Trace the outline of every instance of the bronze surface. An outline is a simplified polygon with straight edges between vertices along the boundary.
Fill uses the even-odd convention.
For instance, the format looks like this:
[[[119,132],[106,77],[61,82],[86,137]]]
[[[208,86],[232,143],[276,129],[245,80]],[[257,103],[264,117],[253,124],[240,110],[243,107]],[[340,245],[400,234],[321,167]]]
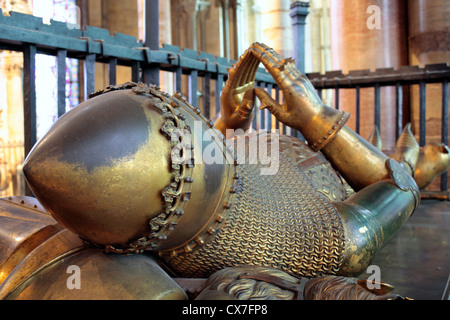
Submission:
[[[11,197],[4,199],[0,199],[0,285],[26,256],[42,243],[52,236],[58,233],[64,227],[58,224],[49,214],[45,212],[35,199],[30,197]]]
[[[223,140],[211,127],[204,117],[184,100],[164,94],[155,87],[130,83],[113,89],[109,88],[102,93],[96,93],[92,98],[64,116],[58,122],[38,144],[25,162],[24,171],[31,189],[55,218],[84,239],[113,251],[121,253],[138,252],[147,249],[172,250],[186,250],[190,243],[200,242],[216,224],[216,216],[222,214],[224,204],[232,196],[228,191],[233,183],[234,165],[225,163],[206,165],[198,160],[195,150],[203,151],[203,135],[208,135],[210,141],[222,144],[223,159],[226,158]],[[200,137],[192,137],[192,141],[183,141],[184,146],[194,150],[190,160],[179,164],[171,162],[171,153],[178,141],[172,141],[172,133],[178,128],[194,134],[195,122],[200,124]],[[98,119],[104,113],[108,113],[108,119]],[[177,227],[177,236],[168,236]]]
[[[223,268],[238,265],[276,266],[282,270],[303,276],[314,276],[320,274],[338,272],[342,259],[344,244],[343,226],[338,212],[327,197],[318,195],[316,188],[297,164],[287,155],[295,150],[289,150],[289,138],[284,148],[280,150],[280,165],[278,173],[273,176],[259,174],[262,164],[237,166],[239,177],[236,193],[236,199],[231,211],[224,218],[224,223],[218,234],[209,242],[191,253],[174,257],[163,254],[162,258],[182,277],[205,277]],[[336,185],[336,193],[343,195],[343,191]],[[297,144],[302,144],[301,140],[295,139]],[[333,189],[333,184],[327,186]]]
[[[434,178],[447,171],[450,167],[450,151],[449,147],[443,144],[435,143],[430,143],[421,148],[415,169],[415,178],[420,188],[422,189],[428,186],[434,179]]]
[[[67,230],[50,237],[22,260],[24,273],[10,273],[12,285],[6,290],[11,298],[32,298],[37,294],[53,300],[68,297],[64,288],[57,284],[62,280],[61,272],[68,262],[82,264],[90,280],[85,297],[107,297],[106,288],[117,291],[117,296],[125,299],[144,296],[156,299],[167,297],[183,298],[184,294],[162,269],[156,267],[150,255],[121,255],[141,253],[147,250],[160,256],[171,275],[186,277],[204,277],[225,268],[243,265],[276,268],[297,276],[313,277],[334,274],[353,277],[363,273],[376,254],[396,233],[419,205],[420,196],[418,186],[406,169],[345,126],[349,115],[323,105],[308,79],[296,69],[291,59],[284,59],[265,45],[254,43],[233,68],[223,94],[224,109],[216,128],[179,94],[171,96],[152,85],[130,83],[108,87],[62,117],[35,147],[25,162],[24,171],[31,188],[42,204]],[[282,122],[301,131],[308,143],[293,138],[264,135],[271,151],[279,155],[276,174],[263,175],[260,170],[268,165],[260,159],[255,163],[241,161],[242,154],[233,154],[220,133],[227,129],[246,129],[251,120],[254,95]],[[282,90],[286,103],[279,104],[260,89],[253,89],[254,74],[260,62],[266,67]],[[51,251],[49,244],[72,232],[91,244],[87,247],[70,241],[51,259],[32,264],[31,258],[44,256],[41,252]],[[264,133],[251,133],[243,137],[235,136],[233,142],[246,141],[245,154]],[[201,157],[210,145],[217,147],[220,162],[206,163]],[[175,162],[173,155],[181,143],[183,155],[193,150],[185,162]],[[139,274],[149,281],[124,290],[121,285],[139,282]],[[98,274],[111,274],[112,280],[100,285]],[[43,293],[44,283],[56,284],[48,294]],[[179,135],[181,130],[195,135]]]
[[[67,256],[63,259],[59,259],[40,270],[10,293],[6,298],[14,300],[135,300],[182,300],[187,298],[185,293],[157,264],[151,257],[143,255],[130,255],[108,254],[93,248],[87,248]],[[80,268],[81,277],[80,281],[81,285],[80,289],[72,290],[67,286],[68,276],[67,269],[71,266],[76,266]]]

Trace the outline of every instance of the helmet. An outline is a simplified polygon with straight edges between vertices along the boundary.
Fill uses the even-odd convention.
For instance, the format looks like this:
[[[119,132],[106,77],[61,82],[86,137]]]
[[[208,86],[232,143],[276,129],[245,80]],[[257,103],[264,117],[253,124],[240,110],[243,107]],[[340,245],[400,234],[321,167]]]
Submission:
[[[62,116],[31,151],[24,164],[24,173],[31,190],[55,219],[87,241],[115,252],[128,253],[146,250],[188,250],[203,242],[219,228],[223,214],[233,196],[232,189],[235,171],[233,162],[227,161],[226,150],[222,135],[194,108],[179,93],[172,97],[160,91],[158,87],[134,83],[128,83],[118,86],[110,86],[91,95],[89,99]],[[215,144],[219,154],[215,157],[224,160],[206,165],[201,159],[204,141]]]

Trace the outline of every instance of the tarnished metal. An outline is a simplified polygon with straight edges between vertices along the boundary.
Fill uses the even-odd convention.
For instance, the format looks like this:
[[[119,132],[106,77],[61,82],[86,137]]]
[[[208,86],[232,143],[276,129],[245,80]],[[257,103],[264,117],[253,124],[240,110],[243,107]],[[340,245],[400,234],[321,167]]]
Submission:
[[[315,187],[300,166],[287,155],[291,152],[302,153],[292,143],[301,143],[299,139],[289,138],[284,143],[280,143],[280,165],[277,174],[273,176],[260,174],[261,164],[238,166],[239,180],[235,191],[237,195],[231,211],[224,217],[225,221],[219,233],[210,241],[197,250],[183,255],[171,256],[161,253],[163,259],[179,274],[185,277],[207,277],[213,272],[230,266],[243,265],[276,266],[282,270],[298,275],[311,277],[320,274],[334,274],[338,272],[342,262],[345,238],[339,213],[326,196],[320,196],[316,189],[322,190],[322,185]],[[344,191],[341,185],[331,183],[327,186],[339,195],[339,200],[343,200]],[[247,148],[255,141],[250,138]],[[339,183],[339,177],[330,175]],[[298,163],[306,159],[299,156]],[[321,165],[326,163],[323,157]],[[309,151],[310,157],[315,152]]]
[[[426,188],[434,179],[436,177],[447,171],[450,167],[450,151],[449,147],[443,144],[437,143],[429,143],[420,149],[419,155],[415,169],[415,179],[420,189]]]
[[[256,266],[257,267],[242,266],[237,267],[227,268],[213,274],[206,282],[203,289],[197,297],[198,300],[252,300],[401,300],[405,298],[393,293],[394,287],[388,284],[370,281],[366,280],[336,276],[323,276],[311,279],[303,278],[299,278],[275,268]]]
[[[255,77],[259,63],[248,49],[240,58],[233,68],[228,70],[229,76],[221,95],[221,105],[220,116],[215,122],[214,126],[226,136],[226,129],[242,129],[247,130],[250,128],[251,122],[254,116],[253,106],[255,94],[254,93]]]
[[[206,282],[203,289],[197,297],[198,300],[218,300],[216,299],[227,300],[301,300],[303,296],[304,279],[298,278],[278,269],[274,268],[258,266],[251,267],[247,266],[239,266],[230,268],[223,269],[213,274]]]
[[[0,283],[2,283],[21,261],[25,257],[43,242],[60,231],[65,228],[54,220],[50,215],[46,213],[35,199],[22,197],[11,197],[6,199],[0,199],[0,260]]]
[[[384,164],[388,158],[375,147],[344,125],[350,116],[346,113],[324,105],[320,99],[311,83],[305,75],[300,73],[290,59],[282,59],[275,51],[263,44],[255,43],[249,49],[255,59],[259,60],[274,78],[282,91],[286,102],[281,105],[263,90],[255,88],[255,93],[261,101],[262,108],[268,108],[278,120],[300,131],[310,147],[315,151],[320,150],[333,165],[338,172],[343,175],[350,186],[357,191],[380,180],[389,179],[389,175]]]
[[[379,130],[377,126],[376,125],[372,133],[367,140],[379,150],[383,151],[383,146],[382,141]]]
[[[183,300],[187,299],[185,292],[179,287],[157,263],[153,258],[145,255],[130,255],[108,254],[91,247],[74,252],[70,252],[49,264],[38,270],[30,277],[21,283],[3,298],[11,300]],[[80,287],[77,291],[67,285],[70,275],[70,266],[76,266],[80,273]]]
[[[34,198],[28,197],[0,199],[0,234],[2,235],[0,257],[0,299],[34,300],[49,299],[55,300],[98,299],[133,299],[187,299],[186,294],[167,274],[158,264],[155,259],[144,255],[125,256],[114,254],[106,254],[82,241],[80,237],[71,232],[55,221],[40,205]],[[74,290],[67,285],[69,266],[75,266],[79,268],[80,290]]]
[[[277,118],[281,122],[295,129],[300,130],[309,143],[310,147],[315,151],[319,151],[332,140],[339,130],[344,126],[350,115],[344,112],[336,110],[328,106],[323,105],[309,80],[295,68],[295,62],[291,59],[283,59],[271,48],[259,43],[254,43],[241,59],[250,67],[256,63],[256,67],[261,62],[273,77],[283,92],[284,96],[285,102],[281,105],[270,96],[265,90],[258,88],[255,89],[255,93],[261,101],[261,108],[268,108]],[[242,82],[246,81],[251,84],[244,76],[238,77]],[[239,108],[231,117],[240,114]],[[247,105],[245,95],[242,104]],[[251,75],[250,70],[245,70],[247,74]],[[222,113],[222,118],[226,118],[227,115]],[[302,99],[297,98],[302,95]]]
[[[396,144],[395,151],[392,155],[389,156],[399,162],[414,178],[419,188],[422,189],[426,188],[435,178],[449,170],[450,166],[450,149],[445,144],[439,143],[427,143],[424,147],[420,147],[419,144],[411,131],[411,124],[405,125],[405,127]],[[380,139],[369,139],[374,146],[380,149],[378,146],[382,143]],[[373,136],[378,135],[374,132]]]
[[[24,172],[31,189],[42,204],[57,221],[90,245],[69,257],[83,265],[89,258],[106,265],[100,269],[119,278],[129,267],[130,273],[141,274],[149,278],[150,294],[158,299],[157,277],[164,279],[163,296],[174,287],[169,278],[159,276],[160,269],[156,268],[153,276],[138,266],[148,263],[149,255],[135,255],[127,261],[122,254],[143,253],[158,254],[167,272],[175,272],[177,277],[206,277],[224,268],[242,265],[276,268],[297,276],[313,277],[328,274],[354,276],[364,272],[376,253],[398,230],[419,204],[420,197],[416,182],[397,161],[388,157],[345,126],[348,115],[323,105],[309,81],[296,70],[291,60],[284,60],[270,48],[258,43],[250,47],[232,70],[223,92],[221,117],[216,122],[217,128],[179,94],[172,96],[162,92],[156,86],[134,83],[108,87],[63,116],[36,145],[24,163]],[[281,121],[299,130],[308,142],[263,132],[243,136],[235,134],[232,140],[225,140],[221,133],[229,129],[247,129],[252,119],[254,95]],[[287,103],[281,106],[259,89],[252,89],[256,70],[261,61],[272,75],[283,92]],[[252,147],[262,142],[273,156],[269,164],[259,156],[251,162]],[[28,297],[25,285],[15,288],[9,287],[10,297]],[[40,292],[44,283],[38,277],[27,282],[31,291]],[[42,268],[42,280],[59,281],[58,275],[52,276],[48,268]],[[204,156],[211,148],[216,151],[208,153],[214,161],[206,161]],[[275,165],[271,174],[261,174],[269,166]],[[57,258],[53,268],[62,268],[62,260]],[[87,268],[95,284],[95,269]],[[239,153],[239,144],[244,142],[244,153]],[[89,289],[89,298],[96,290],[95,286]],[[54,297],[65,296],[55,291]]]
[[[407,299],[391,292],[394,288],[388,284],[382,283],[369,283],[373,288],[369,290],[366,280],[359,280],[352,278],[348,278],[332,276],[322,276],[308,281],[305,286],[304,291],[304,299],[307,300],[402,300]]]
[[[195,244],[208,236],[209,229],[216,228],[216,216],[223,214],[223,205],[233,196],[227,192],[233,186],[234,165],[225,163],[208,165],[196,161],[194,155],[195,149],[202,149],[202,139],[206,134],[211,141],[222,140],[219,131],[210,130],[212,125],[180,96],[170,97],[160,91],[158,87],[130,83],[106,89],[104,93],[95,93],[91,99],[60,119],[45,138],[41,140],[24,165],[24,171],[31,188],[53,215],[81,237],[101,246],[106,246],[106,250],[121,253],[140,252],[144,250],[166,250]],[[178,143],[190,148],[192,158],[180,163],[173,163],[170,156]],[[171,135],[177,130],[183,130],[193,134],[196,120],[198,124],[200,138],[189,141],[180,141],[184,136]],[[178,230],[175,237],[167,237],[174,229]],[[207,214],[197,216],[198,210],[204,210]],[[67,194],[61,198],[61,192],[77,195],[73,197]],[[49,175],[53,176],[51,180],[45,179]],[[79,141],[90,141],[80,145]],[[196,223],[192,226],[191,216]]]
[[[418,143],[413,135],[411,131],[411,124],[408,124],[404,129],[398,140],[396,144],[395,153],[391,157],[401,163],[405,164],[406,168],[414,178],[415,174],[415,169],[419,155],[420,148]]]

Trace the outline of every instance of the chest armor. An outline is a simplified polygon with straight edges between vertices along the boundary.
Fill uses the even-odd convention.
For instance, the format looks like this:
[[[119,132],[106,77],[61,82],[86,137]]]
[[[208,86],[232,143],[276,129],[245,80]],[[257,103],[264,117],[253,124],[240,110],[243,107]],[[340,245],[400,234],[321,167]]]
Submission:
[[[248,160],[249,146],[259,138],[266,139],[271,147],[279,147],[279,166],[275,175],[261,174],[261,169],[266,167],[259,162],[254,164],[244,163],[236,167],[238,177],[234,188],[236,195],[230,211],[225,217],[219,232],[207,242],[191,252],[179,254],[162,254],[163,259],[182,277],[208,277],[212,272],[232,266],[245,265],[275,266],[285,271],[298,275],[310,277],[325,273],[330,274],[336,273],[340,266],[344,244],[344,235],[342,223],[339,214],[330,202],[346,200],[346,187],[341,178],[331,167],[322,154],[314,152],[299,139],[287,136],[274,136],[263,133],[249,138],[245,148]],[[273,143],[274,138],[279,138],[279,145]]]

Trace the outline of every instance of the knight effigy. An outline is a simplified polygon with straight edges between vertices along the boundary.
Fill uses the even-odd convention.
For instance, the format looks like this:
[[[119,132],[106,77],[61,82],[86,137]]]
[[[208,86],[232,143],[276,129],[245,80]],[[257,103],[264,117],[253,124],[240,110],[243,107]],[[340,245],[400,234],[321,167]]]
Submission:
[[[221,114],[214,122],[206,118],[179,93],[172,96],[150,84],[132,83],[107,87],[61,117],[31,151],[23,166],[24,175],[35,197],[12,197],[0,200],[0,298],[5,299],[191,299],[174,279],[208,279],[196,299],[398,299],[386,283],[374,290],[355,278],[367,269],[379,249],[390,240],[414,212],[420,202],[419,180],[422,187],[450,166],[449,154],[442,152],[439,171],[428,167],[414,144],[408,145],[408,129],[394,154],[390,157],[344,125],[351,115],[323,104],[307,77],[296,69],[293,60],[281,58],[273,49],[256,42],[241,57],[231,70],[221,96]],[[301,132],[306,141],[269,132],[248,132],[255,113],[255,98],[282,123]],[[255,74],[261,62],[275,80],[284,95],[284,103],[277,102],[263,89],[255,88]],[[81,290],[70,290],[68,270],[78,269],[83,277]],[[253,146],[264,146],[266,157],[255,156]]]

